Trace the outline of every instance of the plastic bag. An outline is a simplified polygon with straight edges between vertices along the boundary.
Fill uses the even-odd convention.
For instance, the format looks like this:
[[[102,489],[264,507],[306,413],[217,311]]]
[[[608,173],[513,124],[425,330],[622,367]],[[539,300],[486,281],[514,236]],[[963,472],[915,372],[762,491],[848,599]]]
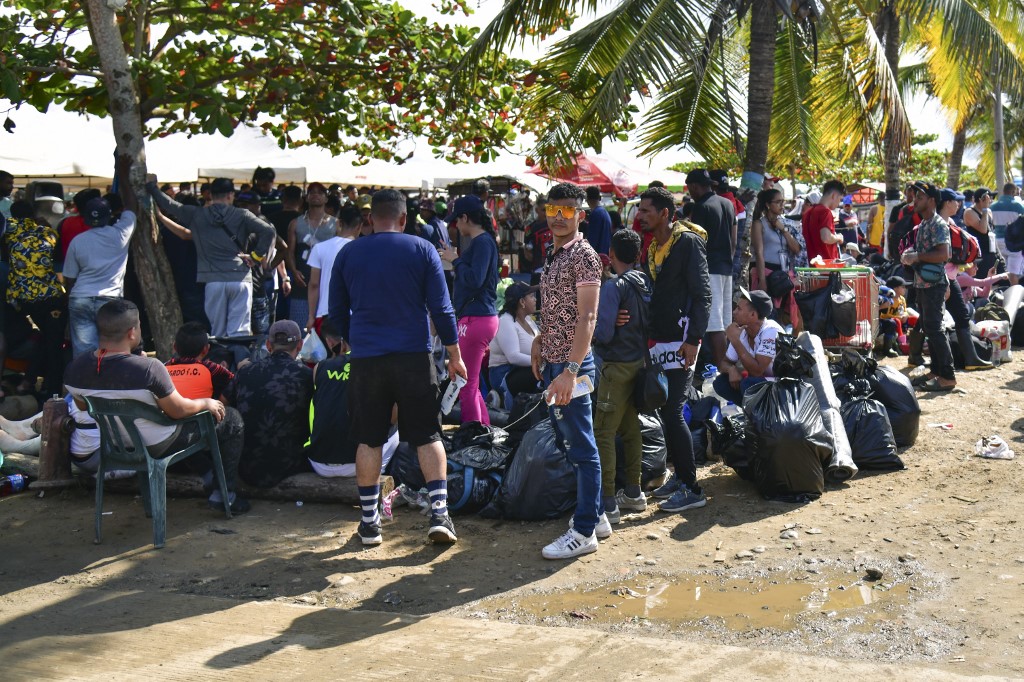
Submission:
[[[328,353],[326,348],[318,335],[314,330],[310,330],[303,339],[302,346],[298,354],[297,359],[302,362],[309,364],[319,363],[328,357]]]
[[[504,469],[512,449],[506,445],[508,434],[503,429],[485,425],[480,422],[469,422],[462,425],[446,439],[447,459],[451,462],[481,470],[493,470]]]
[[[811,354],[815,362],[812,375],[808,381],[814,389],[825,428],[834,452],[825,470],[825,478],[828,483],[837,484],[852,479],[859,471],[853,460],[851,447],[842,423],[842,418],[839,412],[840,402],[832,383],[830,369],[825,359],[824,349],[820,338],[804,332],[797,339],[797,344]]]
[[[884,406],[888,415],[897,447],[908,447],[914,445],[918,436],[921,411],[914,389],[909,378],[893,368],[886,366],[879,366],[867,376],[872,392],[872,397]]]
[[[705,426],[708,431],[712,452],[719,457],[741,477],[746,480],[754,480],[750,462],[750,454],[746,444],[746,428],[747,420],[743,414],[723,418],[721,423],[710,419],[705,422]]]
[[[577,486],[575,469],[556,444],[554,429],[550,421],[546,420],[531,428],[525,435],[505,473],[501,486],[491,503],[479,513],[486,518],[502,518],[522,520],[542,520],[556,518],[575,507]]]
[[[815,290],[803,292],[796,292],[795,297],[805,330],[810,333],[822,337],[827,337],[831,300],[829,287],[825,286]]]
[[[999,435],[993,435],[980,439],[976,444],[976,455],[980,457],[992,459],[1010,460],[1015,457],[1014,451],[1008,447],[1007,443]]]
[[[641,474],[641,486],[645,488],[648,482],[664,474],[667,468],[667,452],[662,423],[658,416],[639,413],[642,441]],[[616,489],[624,488],[625,484],[625,471],[624,448],[621,437],[616,436],[615,440],[616,452]]]
[[[879,470],[900,470],[905,468],[904,464],[897,454],[897,448],[890,423],[884,406],[876,400],[864,398],[857,398],[844,403],[841,409],[845,430],[851,443],[854,461],[860,469]]]
[[[829,323],[830,327],[828,336],[853,336],[857,330],[856,293],[850,285],[843,282],[840,273],[831,273],[829,282],[830,296]]]
[[[806,350],[797,346],[793,335],[779,334],[776,339],[776,353],[773,363],[773,373],[775,377],[796,379],[801,378],[808,378],[812,376],[815,362],[814,357]]]
[[[750,450],[750,460],[754,481],[762,495],[767,499],[792,502],[804,502],[816,499],[824,492],[824,470],[832,456],[831,440],[826,432],[814,387],[805,382],[788,379],[758,385],[745,396],[744,412],[747,419],[746,440]]]

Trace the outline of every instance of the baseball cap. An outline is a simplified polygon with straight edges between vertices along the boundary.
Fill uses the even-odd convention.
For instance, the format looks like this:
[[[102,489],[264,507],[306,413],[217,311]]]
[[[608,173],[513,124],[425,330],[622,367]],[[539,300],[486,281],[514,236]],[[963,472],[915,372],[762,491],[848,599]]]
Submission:
[[[849,253],[860,256],[862,253],[858,245],[853,242],[851,242],[844,245],[844,250]]]
[[[367,194],[358,196],[356,203],[359,210],[371,208],[372,204],[372,196]]]
[[[521,299],[536,292],[540,286],[530,286],[521,282],[515,282],[507,287],[504,292],[505,304],[506,309],[511,310],[515,309]]]
[[[328,193],[327,190],[323,184],[319,182],[311,182],[307,187],[307,193],[315,191],[326,194]]]
[[[940,190],[934,184],[923,181],[917,181],[913,183],[913,187],[916,191],[925,193],[929,197],[938,200],[940,196]]]
[[[437,214],[442,216],[447,215],[447,204],[441,200],[437,200],[434,204],[434,210]]]
[[[976,201],[986,196],[992,197],[994,196],[991,190],[986,187],[980,187],[975,190],[974,195],[974,200]]]
[[[940,201],[963,201],[965,198],[964,194],[958,192],[950,188],[944,188],[940,190]]]
[[[482,201],[478,196],[472,195],[467,195],[457,198],[453,205],[452,212],[455,217],[463,214],[482,211],[485,207]]]
[[[717,188],[725,188],[729,186],[728,176],[725,170],[719,169],[709,171],[709,176]]]
[[[774,306],[771,298],[767,292],[759,290],[749,291],[742,287],[740,287],[741,296],[751,303],[756,312],[762,317],[766,318],[772,313]]]
[[[820,203],[821,199],[821,193],[815,190],[808,193],[805,198],[811,204],[816,204]]]
[[[765,178],[764,179],[771,182],[776,183],[784,179],[778,176],[765,176]]]
[[[853,199],[852,195],[846,195],[843,197],[842,204],[845,205],[852,205],[853,201]]]
[[[899,276],[893,276],[886,280],[886,286],[890,288],[894,289],[899,286],[908,286],[907,281],[903,278]]]
[[[217,178],[210,184],[210,190],[212,194],[219,195],[227,194],[235,191],[235,190],[232,180],[228,178]]]
[[[688,173],[685,179],[685,184],[689,185],[694,184],[707,186],[711,186],[714,182],[711,177],[707,169],[694,169]]]
[[[261,204],[259,196],[253,192],[243,192],[238,194],[237,194],[235,199],[236,203],[247,204]]]
[[[294,320],[277,320],[270,328],[268,332],[268,339],[274,344],[282,344],[293,343],[301,339],[301,331],[298,325]]]
[[[82,216],[87,225],[92,227],[109,226],[112,214],[110,205],[105,199],[99,198],[93,198],[85,206],[82,212]]]
[[[436,203],[432,200],[428,199],[424,199],[419,202],[419,211],[425,211],[436,212]]]

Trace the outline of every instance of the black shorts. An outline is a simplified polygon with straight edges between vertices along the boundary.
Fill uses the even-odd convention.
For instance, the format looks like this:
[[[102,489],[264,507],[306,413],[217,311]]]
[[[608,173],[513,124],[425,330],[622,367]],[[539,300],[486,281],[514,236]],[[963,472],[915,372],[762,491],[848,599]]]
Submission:
[[[398,405],[398,424],[401,439],[415,448],[441,439],[440,400],[438,381],[431,354],[422,353],[393,354],[369,358],[352,358],[349,392],[350,436],[356,442],[373,447],[381,447],[387,440],[394,406]]]

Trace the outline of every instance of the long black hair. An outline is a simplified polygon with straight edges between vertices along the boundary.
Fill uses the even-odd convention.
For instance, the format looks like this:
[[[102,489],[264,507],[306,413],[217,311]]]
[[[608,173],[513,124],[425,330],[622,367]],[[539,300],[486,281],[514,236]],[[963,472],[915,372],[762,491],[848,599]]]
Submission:
[[[463,213],[470,222],[481,227],[491,238],[496,240],[496,236],[492,214],[488,209],[484,208],[476,211],[467,211]]]
[[[752,220],[756,222],[761,219],[769,204],[773,200],[776,195],[781,195],[781,190],[775,188],[762,190],[758,193],[754,210],[753,209]]]

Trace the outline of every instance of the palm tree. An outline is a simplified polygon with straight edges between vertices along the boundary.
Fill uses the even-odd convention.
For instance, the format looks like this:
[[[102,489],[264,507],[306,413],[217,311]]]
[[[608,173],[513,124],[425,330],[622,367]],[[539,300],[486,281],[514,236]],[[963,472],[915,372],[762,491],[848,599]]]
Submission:
[[[638,99],[653,99],[638,131],[644,154],[686,147],[707,158],[720,158],[733,150],[744,159],[745,185],[754,187],[768,162],[782,168],[798,157],[816,163],[828,158],[846,160],[863,152],[870,145],[885,149],[894,188],[898,189],[898,166],[910,148],[911,132],[897,80],[901,22],[940,22],[943,39],[961,48],[962,59],[983,64],[1001,56],[1006,77],[1024,84],[1024,71],[994,25],[1018,9],[1017,0],[868,0],[854,3],[808,0],[721,0],[715,5],[694,0],[617,0],[605,13],[551,46],[529,77],[524,116],[539,136],[535,156],[565,162],[587,147],[599,151],[604,140],[614,137],[624,139],[637,127]],[[455,93],[473,80],[478,64],[530,40],[542,38],[572,24],[579,12],[597,12],[605,4],[598,0],[508,0],[467,52],[461,69],[452,86]],[[746,101],[746,116],[738,109]]]

